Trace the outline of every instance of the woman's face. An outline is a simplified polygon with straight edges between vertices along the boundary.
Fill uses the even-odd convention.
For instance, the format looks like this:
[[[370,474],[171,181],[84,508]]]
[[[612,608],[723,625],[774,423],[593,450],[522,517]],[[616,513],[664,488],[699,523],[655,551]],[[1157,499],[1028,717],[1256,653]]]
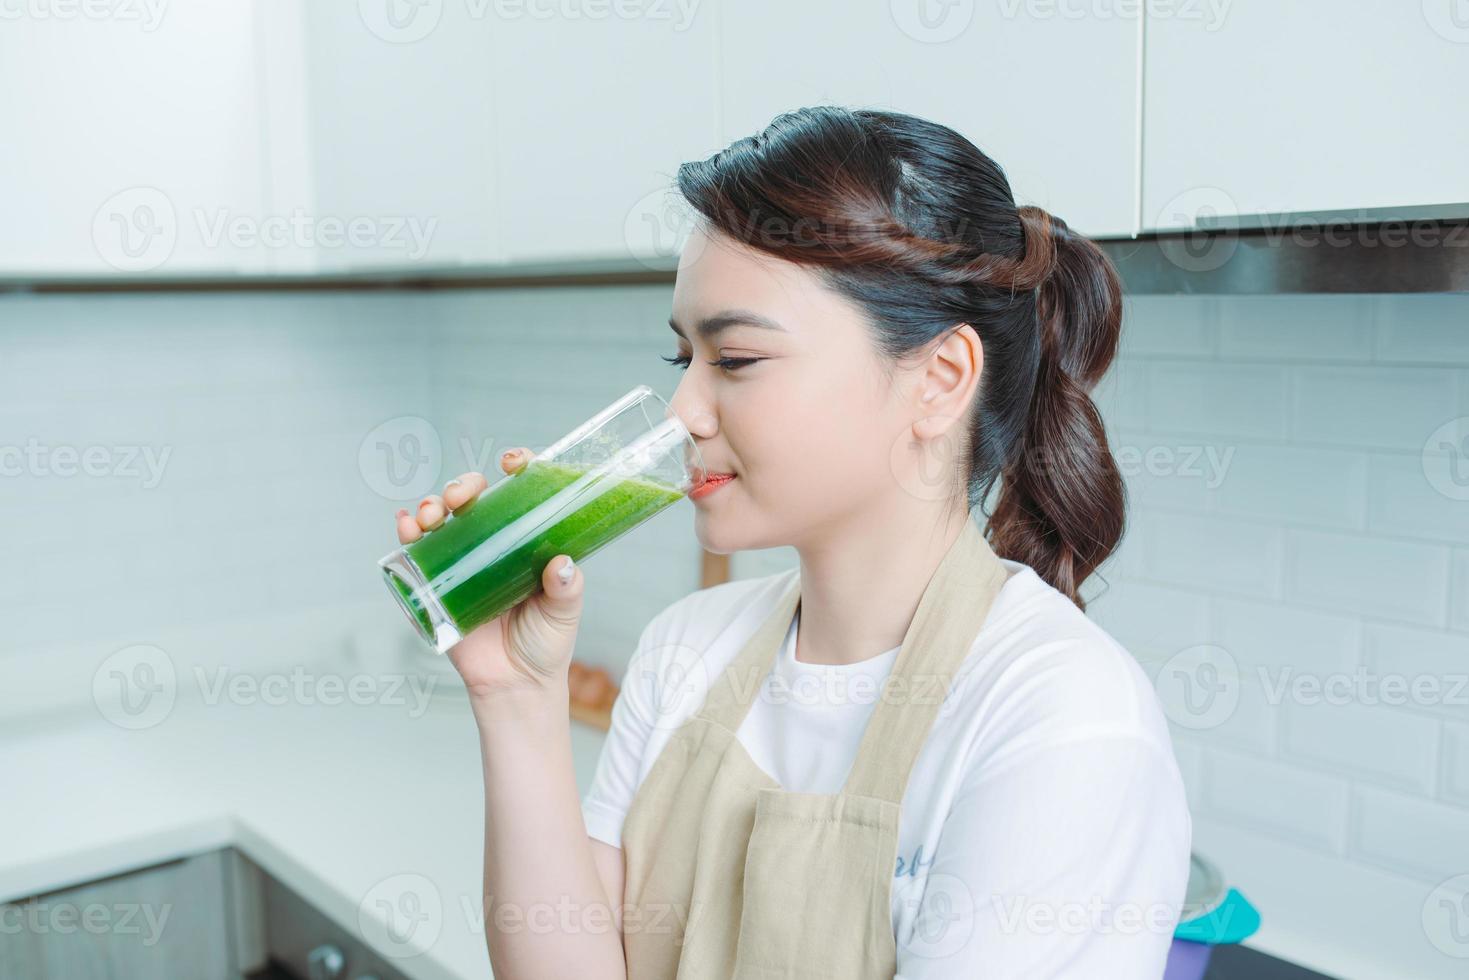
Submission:
[[[708,227],[695,231],[682,252],[674,293],[669,342],[686,365],[671,404],[690,430],[709,473],[733,473],[734,478],[706,496],[695,498],[696,531],[704,549],[720,553],[821,541],[820,535],[850,530],[852,520],[884,513],[903,490],[896,469],[905,465],[917,403],[909,376],[900,369],[888,380],[860,309],[820,283],[813,270],[757,252]]]

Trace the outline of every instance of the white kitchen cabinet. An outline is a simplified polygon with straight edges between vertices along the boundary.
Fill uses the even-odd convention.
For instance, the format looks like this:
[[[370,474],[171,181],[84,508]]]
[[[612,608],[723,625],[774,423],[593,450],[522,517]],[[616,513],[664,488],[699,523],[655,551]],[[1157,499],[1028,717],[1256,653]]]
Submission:
[[[1083,5],[1070,5],[1086,16],[1065,15],[1067,5],[1023,2],[938,4],[911,0],[858,3],[830,0],[796,3],[774,0],[719,0],[722,137],[727,141],[759,132],[778,113],[805,105],[832,104],[889,109],[925,117],[955,128],[1003,168],[1017,201],[1045,207],[1080,232],[1095,236],[1132,234],[1136,213],[1138,19]]]
[[[319,271],[367,270],[388,267],[409,270],[495,263],[503,258],[505,231],[494,212],[498,177],[494,135],[497,98],[515,98],[516,92],[497,93],[491,81],[494,57],[489,40],[493,3],[406,3],[380,2],[305,4],[305,82],[299,93],[307,104],[312,197],[302,205],[321,219],[356,225],[361,234],[314,248],[313,265]],[[517,151],[535,157],[540,151],[530,143]]]
[[[1147,21],[1143,157],[1143,229],[1187,228],[1199,217],[1441,205],[1469,201],[1469,128],[1463,124],[1469,79],[1469,11],[1462,0],[1343,4],[1329,0],[1236,0],[1230,4],[1156,6]]]
[[[236,958],[229,864],[234,858],[226,851],[217,851],[0,906],[0,976],[44,980],[110,980],[143,976],[153,980],[241,980],[243,960]]]
[[[258,96],[254,5],[245,3],[29,4],[9,4],[0,27],[0,217],[0,274],[21,276],[262,271],[266,255],[258,242],[216,233],[234,220],[259,217],[269,205],[262,180],[262,117]]]
[[[684,229],[667,193],[680,162],[705,157],[719,149],[716,49],[717,12],[713,3],[526,5],[563,12],[558,16],[512,15],[518,4],[500,4],[507,13],[488,22],[492,33],[492,86],[497,98],[496,128],[499,168],[497,211],[508,259],[518,262],[636,258],[676,260],[676,238]],[[619,16],[619,7],[638,15]]]

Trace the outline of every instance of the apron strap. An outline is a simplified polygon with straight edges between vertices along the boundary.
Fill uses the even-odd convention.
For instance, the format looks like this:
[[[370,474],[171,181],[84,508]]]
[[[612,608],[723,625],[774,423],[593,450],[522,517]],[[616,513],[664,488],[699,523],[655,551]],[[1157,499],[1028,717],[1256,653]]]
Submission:
[[[972,514],[959,537],[941,562],[921,598],[892,669],[866,727],[843,793],[881,798],[901,805],[911,770],[960,668],[1008,575]]]

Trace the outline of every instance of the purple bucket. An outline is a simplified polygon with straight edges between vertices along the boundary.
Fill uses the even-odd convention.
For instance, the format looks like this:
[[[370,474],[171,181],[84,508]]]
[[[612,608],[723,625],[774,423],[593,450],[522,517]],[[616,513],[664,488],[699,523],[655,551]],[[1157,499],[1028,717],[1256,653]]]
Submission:
[[[1207,944],[1175,938],[1171,944],[1167,958],[1163,980],[1202,980],[1206,972],[1213,947]]]

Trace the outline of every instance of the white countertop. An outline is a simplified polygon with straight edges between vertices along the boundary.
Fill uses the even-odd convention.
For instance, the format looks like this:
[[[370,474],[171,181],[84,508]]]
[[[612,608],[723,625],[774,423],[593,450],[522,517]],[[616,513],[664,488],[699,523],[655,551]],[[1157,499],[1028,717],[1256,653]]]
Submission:
[[[163,721],[143,730],[122,729],[94,710],[22,730],[7,726],[0,745],[4,790],[0,813],[0,902],[22,898],[232,845],[329,917],[365,940],[414,980],[459,980],[491,976],[480,918],[483,800],[476,729],[461,693],[416,710],[410,697],[407,704],[237,703],[180,699]],[[427,910],[436,899],[441,913],[415,935],[415,948],[387,946],[381,930],[382,900],[395,903],[407,890]],[[578,788],[586,792],[604,734],[572,722]]]

